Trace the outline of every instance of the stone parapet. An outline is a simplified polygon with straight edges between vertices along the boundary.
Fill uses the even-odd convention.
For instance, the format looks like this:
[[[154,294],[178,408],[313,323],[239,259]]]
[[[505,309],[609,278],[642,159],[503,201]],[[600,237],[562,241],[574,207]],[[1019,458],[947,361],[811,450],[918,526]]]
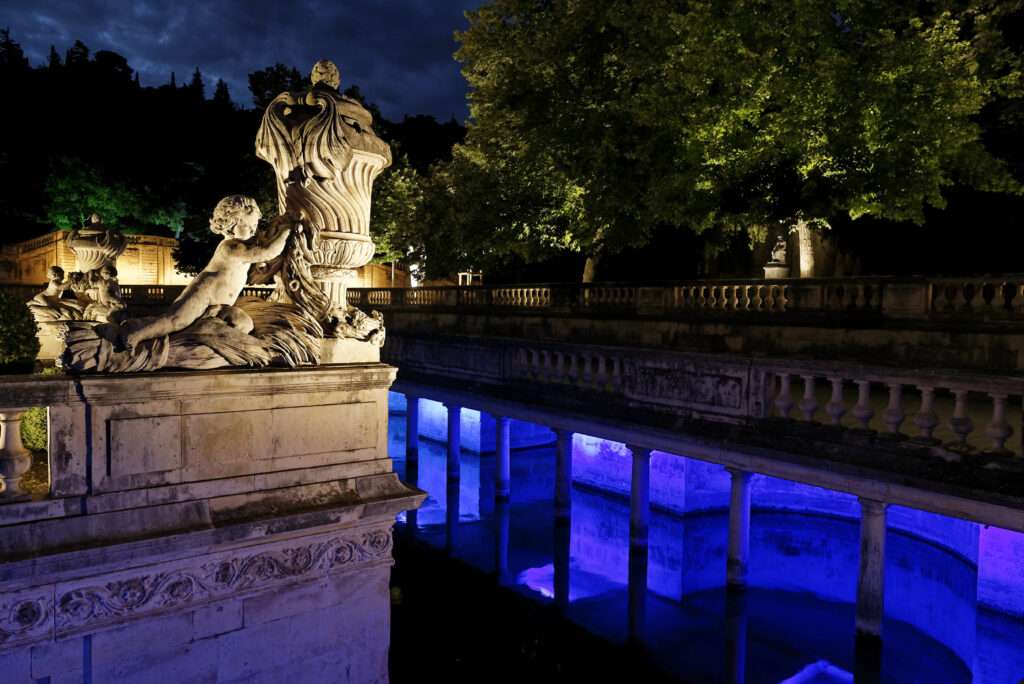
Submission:
[[[547,284],[483,287],[449,287],[350,289],[349,302],[386,312],[390,334],[445,335],[474,335],[565,342],[583,339],[606,345],[683,351],[726,352],[877,363],[880,357],[892,364],[1011,371],[1024,370],[1024,277],[1001,276],[988,278],[932,279],[871,278],[713,281],[642,284]]]
[[[0,661],[27,663],[26,682],[47,668],[61,669],[53,650],[72,639],[88,652],[103,634],[119,634],[129,622],[148,625],[175,619],[188,627],[173,658],[137,663],[131,667],[183,667],[191,650],[267,622],[311,612],[305,593],[336,601],[350,626],[373,636],[363,650],[341,663],[386,674],[387,630],[387,568],[391,562],[391,533],[397,513],[419,506],[426,495],[399,482],[387,453],[387,394],[396,370],[379,362],[297,370],[280,370],[162,373],[119,376],[0,378],[0,411],[49,406],[50,491],[27,496],[12,491],[0,495]],[[125,665],[99,651],[90,660],[94,675],[109,675]],[[201,664],[215,670],[238,665],[212,659]],[[271,639],[255,628],[245,639]],[[135,644],[142,654],[156,653],[148,644]],[[331,650],[319,643],[317,657]]]

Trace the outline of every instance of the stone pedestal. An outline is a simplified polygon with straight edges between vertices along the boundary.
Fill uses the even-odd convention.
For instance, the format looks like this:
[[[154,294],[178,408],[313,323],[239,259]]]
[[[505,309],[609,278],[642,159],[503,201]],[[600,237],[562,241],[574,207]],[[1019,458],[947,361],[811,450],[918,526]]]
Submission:
[[[347,673],[340,681],[386,681],[389,613],[388,583],[394,516],[419,505],[426,495],[399,482],[387,454],[387,392],[396,370],[377,363],[298,370],[191,372],[52,380],[68,388],[50,387],[51,498],[0,505],[0,662],[5,663],[4,682],[65,681],[152,681],[169,678],[193,681],[270,681],[316,679],[319,673]]]
[[[784,264],[767,263],[764,267],[764,276],[766,280],[786,279],[790,277],[790,267]]]

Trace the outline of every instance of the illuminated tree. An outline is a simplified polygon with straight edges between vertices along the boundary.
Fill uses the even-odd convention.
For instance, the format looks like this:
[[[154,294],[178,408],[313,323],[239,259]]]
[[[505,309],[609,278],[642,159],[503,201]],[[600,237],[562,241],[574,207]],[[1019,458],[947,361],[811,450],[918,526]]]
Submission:
[[[849,0],[823,4],[817,0],[708,0],[679,3],[672,0],[496,0],[472,13],[458,53],[470,86],[471,123],[465,151],[483,172],[526,183],[525,192],[548,206],[541,222],[512,218],[501,227],[526,239],[555,243],[590,255],[585,280],[600,255],[645,242],[654,227],[668,225],[727,235],[739,229],[757,233],[769,225],[823,223],[841,214],[923,223],[925,207],[944,207],[946,190],[957,182],[987,191],[1021,193],[1021,184],[985,146],[979,116],[1021,95],[1021,59],[1004,46],[999,26],[1006,11],[996,0],[920,2]]]

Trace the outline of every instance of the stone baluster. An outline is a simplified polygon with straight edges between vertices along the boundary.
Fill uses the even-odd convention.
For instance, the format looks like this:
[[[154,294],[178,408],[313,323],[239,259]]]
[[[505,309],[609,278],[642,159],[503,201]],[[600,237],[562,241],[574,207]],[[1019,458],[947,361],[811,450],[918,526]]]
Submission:
[[[751,301],[749,291],[751,287],[744,285],[738,287],[738,296],[737,309],[741,311],[745,311],[749,310]]]
[[[816,379],[814,375],[803,375],[804,391],[803,398],[798,405],[804,416],[804,420],[808,422],[813,421],[814,415],[818,408],[818,402],[815,396],[815,381]]]
[[[883,419],[890,433],[896,434],[900,434],[900,427],[905,417],[905,414],[902,407],[902,385],[899,383],[889,383],[889,399],[887,407],[883,414]]]
[[[858,387],[858,403],[853,407],[852,415],[860,422],[860,429],[869,430],[869,424],[874,415],[874,411],[870,403],[870,381],[864,380],[859,380],[855,381]]]
[[[755,285],[753,288],[753,297],[751,309],[755,311],[760,311],[764,310],[764,294],[765,286],[761,285]]]
[[[970,434],[974,428],[973,422],[969,416],[968,409],[968,390],[964,389],[953,389],[955,398],[954,413],[950,423],[951,429],[957,435],[959,447],[967,448],[967,441]]]
[[[939,422],[938,417],[934,409],[934,387],[926,386],[919,386],[918,388],[921,395],[921,404],[918,412],[912,421],[919,431],[918,441],[922,441],[931,443],[935,441],[932,435]]]
[[[30,469],[32,459],[31,454],[24,446],[21,439],[21,422],[24,412],[28,409],[5,409],[0,415],[0,488],[0,500],[9,500],[23,497],[28,495],[22,487],[22,479],[25,473]]]
[[[841,421],[846,412],[843,397],[843,379],[840,377],[832,377],[828,379],[831,384],[832,390],[831,398],[829,402],[826,406],[826,411],[831,418],[831,424],[837,426],[841,425]]]
[[[778,375],[780,386],[779,392],[774,403],[777,409],[779,417],[788,418],[794,404],[791,394],[791,376],[787,373],[781,373]]]
[[[993,405],[992,419],[986,431],[987,436],[992,439],[994,452],[1008,452],[1005,446],[1006,442],[1013,433],[1013,430],[1006,417],[1006,407],[1007,395],[996,393],[990,393]]]

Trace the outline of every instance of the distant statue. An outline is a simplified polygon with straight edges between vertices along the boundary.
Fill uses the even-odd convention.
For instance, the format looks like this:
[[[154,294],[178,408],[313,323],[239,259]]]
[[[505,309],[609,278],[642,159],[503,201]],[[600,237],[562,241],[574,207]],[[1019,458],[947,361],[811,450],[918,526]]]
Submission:
[[[117,259],[125,250],[128,244],[127,239],[121,232],[107,227],[102,222],[98,214],[93,213],[86,226],[70,231],[67,242],[77,259],[76,270],[83,273],[97,270],[106,264],[115,265]]]
[[[65,294],[71,287],[71,283],[65,280],[65,273],[61,267],[54,265],[49,268],[47,276],[48,280],[46,288],[30,300],[27,305],[37,323],[48,323],[71,320],[82,320],[84,316],[84,306],[75,298],[65,298]]]
[[[89,287],[87,292],[91,300],[86,306],[83,317],[87,320],[94,320],[100,322],[115,322],[126,308],[117,277],[117,269],[111,264],[104,264],[101,268],[93,271],[88,274]]]
[[[769,264],[787,264],[787,241],[785,235],[781,234],[777,236],[776,242],[770,253]]]

